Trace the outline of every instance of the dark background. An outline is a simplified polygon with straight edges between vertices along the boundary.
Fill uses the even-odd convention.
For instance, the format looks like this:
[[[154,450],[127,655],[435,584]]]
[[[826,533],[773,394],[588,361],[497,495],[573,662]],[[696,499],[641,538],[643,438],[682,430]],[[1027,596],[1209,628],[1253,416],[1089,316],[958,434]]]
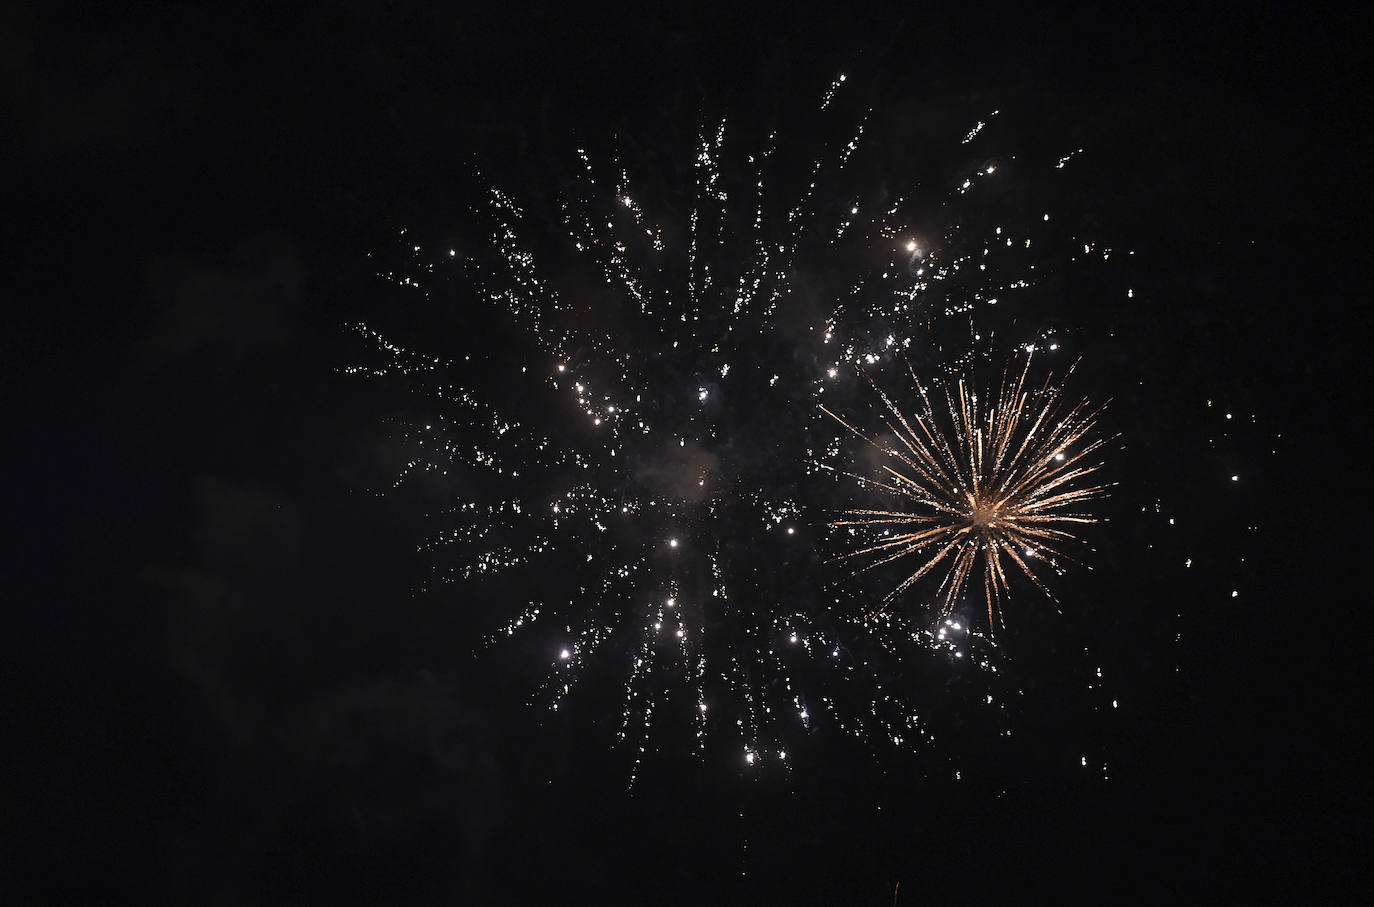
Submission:
[[[891,15],[798,9],[651,12],[504,4],[460,12],[445,5],[341,3],[324,12],[274,5],[8,6],[0,21],[8,316],[1,336],[10,479],[5,774],[0,891],[12,903],[536,903],[560,898],[609,902],[889,903],[899,881],[901,903],[1059,896],[1303,900],[1347,892],[1368,869],[1362,680],[1367,582],[1356,582],[1367,489],[1362,351],[1370,323],[1362,246],[1369,148],[1359,46],[1368,24],[1329,13],[1215,3],[1146,11],[1057,3],[1034,11],[972,5],[947,14],[912,4]],[[356,349],[339,326],[374,312],[378,291],[363,253],[393,242],[399,227],[440,232],[462,218],[473,158],[516,176],[561,162],[577,141],[623,131],[677,153],[702,105],[766,117],[779,98],[853,67],[887,99],[901,88],[973,111],[1000,105],[1092,149],[1091,200],[1144,257],[1150,375],[1216,392],[1257,421],[1212,454],[1254,476],[1243,495],[1180,486],[1174,496],[1198,501],[1219,553],[1246,556],[1245,569],[1199,576],[1199,587],[1242,582],[1244,599],[1190,610],[1181,642],[1156,632],[1128,657],[1121,697],[1138,705],[1114,733],[1121,774],[1100,785],[1029,769],[1018,785],[961,786],[839,753],[783,782],[758,782],[706,766],[661,773],[627,796],[624,760],[571,727],[545,726],[519,703],[522,679],[491,675],[448,641],[471,636],[459,613],[414,595],[424,523],[414,501],[365,495],[378,405],[336,372]],[[1205,451],[1208,434],[1163,405],[1151,425]],[[1174,601],[1143,597],[1128,608],[1176,612]]]

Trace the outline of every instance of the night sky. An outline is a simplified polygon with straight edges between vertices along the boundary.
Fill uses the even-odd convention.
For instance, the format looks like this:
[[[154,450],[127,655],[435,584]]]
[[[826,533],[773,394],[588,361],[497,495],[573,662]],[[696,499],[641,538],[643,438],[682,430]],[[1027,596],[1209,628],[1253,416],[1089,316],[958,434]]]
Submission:
[[[1368,585],[1361,574],[1368,392],[1359,376],[1370,325],[1363,239],[1369,144],[1357,46],[1367,22],[1219,3],[1149,14],[1060,3],[1034,13],[972,4],[947,13],[912,4],[891,15],[730,8],[727,12],[566,11],[561,3],[458,8],[353,2],[322,15],[273,5],[147,4],[121,10],[9,9],[1,17],[8,317],[1,338],[11,468],[3,853],[0,893],[7,903],[276,904],[621,903],[891,903],[1167,899],[1306,901],[1348,896],[1369,865],[1367,755],[1362,757]],[[437,586],[435,486],[420,483],[380,496],[402,465],[394,434],[409,407],[395,385],[344,374],[367,355],[350,323],[387,326],[439,355],[450,337],[514,363],[530,352],[456,275],[426,310],[377,275],[411,241],[472,248],[482,235],[472,206],[488,182],[543,211],[576,171],[575,149],[619,141],[652,190],[670,194],[689,173],[698,122],[715,117],[812,141],[800,118],[839,71],[875,109],[875,182],[955,171],[963,130],[995,108],[1002,145],[1030,156],[1083,148],[1073,180],[1049,200],[1071,225],[1136,253],[1121,269],[1067,270],[1049,285],[1064,301],[1044,315],[1084,356],[1081,391],[1110,403],[1103,430],[1120,435],[1106,469],[1118,487],[1093,534],[1095,568],[1069,580],[1060,615],[1035,600],[1004,631],[1014,739],[990,737],[976,683],[934,671],[889,680],[921,688],[939,743],[914,753],[820,729],[796,748],[789,767],[744,767],[735,748],[684,754],[670,721],[638,769],[613,733],[621,706],[616,678],[596,677],[557,715],[530,701],[546,666],[519,646],[474,657],[482,639],[516,615],[507,584]],[[998,201],[1023,214],[1046,199],[1027,181]],[[590,308],[588,316],[615,332],[617,313]]]

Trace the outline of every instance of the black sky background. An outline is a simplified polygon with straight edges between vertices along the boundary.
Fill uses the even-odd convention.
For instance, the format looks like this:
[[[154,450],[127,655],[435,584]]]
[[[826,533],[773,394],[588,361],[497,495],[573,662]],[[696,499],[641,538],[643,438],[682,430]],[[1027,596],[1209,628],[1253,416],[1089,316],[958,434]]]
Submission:
[[[1358,582],[1367,397],[1362,354],[1370,322],[1364,251],[1368,106],[1356,46],[1367,24],[1329,13],[1209,4],[1149,12],[1066,4],[1010,13],[994,5],[865,14],[733,6],[722,12],[574,11],[555,4],[457,8],[349,2],[318,10],[197,4],[8,8],[1,23],[9,317],[2,333],[11,481],[6,798],[0,805],[1,896],[13,903],[538,903],[558,897],[614,903],[889,903],[899,881],[902,903],[1053,897],[1307,900],[1347,893],[1368,867],[1368,785],[1361,771],[1367,583]],[[524,679],[474,665],[451,640],[471,637],[461,612],[409,594],[427,566],[414,552],[424,513],[414,499],[370,497],[383,403],[335,372],[355,350],[339,325],[374,313],[380,294],[363,253],[392,243],[399,227],[440,233],[462,219],[472,157],[509,179],[559,165],[574,143],[624,132],[677,156],[703,103],[766,118],[801,78],[811,85],[844,68],[890,99],[903,87],[956,109],[1011,108],[1054,135],[1088,140],[1089,202],[1155,266],[1141,273],[1154,305],[1120,318],[1161,341],[1150,374],[1221,391],[1261,426],[1221,446],[1261,491],[1227,497],[1205,487],[1169,490],[1204,503],[1220,554],[1247,555],[1242,603],[1188,611],[1184,640],[1173,645],[1148,617],[1140,650],[1121,652],[1123,699],[1136,704],[1109,745],[1122,770],[1110,784],[1086,784],[1052,767],[1001,767],[1008,783],[978,788],[904,776],[843,752],[783,783],[701,768],[667,771],[628,798],[623,759],[574,727],[545,722],[521,706]],[[1129,607],[1174,611],[1163,582]],[[1170,410],[1141,419],[1175,431]],[[1190,427],[1179,445],[1206,446]]]

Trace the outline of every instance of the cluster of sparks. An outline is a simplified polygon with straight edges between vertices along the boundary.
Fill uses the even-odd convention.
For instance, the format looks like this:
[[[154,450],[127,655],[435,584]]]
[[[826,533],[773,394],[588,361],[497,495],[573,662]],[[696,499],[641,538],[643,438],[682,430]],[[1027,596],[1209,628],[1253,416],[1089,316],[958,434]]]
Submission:
[[[933,737],[922,706],[897,686],[872,678],[903,673],[874,659],[945,659],[994,672],[992,639],[950,614],[981,550],[990,594],[1006,588],[1002,555],[1026,570],[1025,548],[1052,560],[1066,536],[1063,523],[1089,517],[1064,511],[1100,491],[1076,484],[1095,468],[1081,464],[1100,442],[1080,446],[1093,420],[1080,406],[1055,419],[1048,385],[1031,395],[1021,385],[985,410],[962,387],[950,404],[958,429],[947,439],[926,419],[913,427],[890,407],[905,435],[885,489],[932,511],[856,512],[856,523],[898,525],[904,533],[853,553],[885,559],[932,550],[935,555],[899,589],[945,563],[944,614],[933,622],[837,594],[834,569],[818,556],[812,516],[836,490],[831,464],[844,455],[844,432],[824,413],[848,410],[866,391],[854,372],[917,356],[962,370],[988,340],[974,313],[1036,286],[1049,261],[1031,244],[1050,216],[1017,214],[976,236],[952,210],[1001,169],[983,160],[934,198],[845,190],[841,184],[865,132],[869,112],[860,110],[839,138],[828,140],[793,190],[773,190],[776,138],[759,153],[727,155],[726,122],[700,128],[690,198],[662,223],[653,220],[617,157],[604,171],[590,152],[578,151],[579,177],[560,202],[561,239],[546,216],[529,216],[507,192],[492,186],[478,215],[489,225],[486,249],[464,254],[407,243],[405,260],[383,274],[432,303],[432,289],[451,278],[450,259],[523,340],[517,360],[471,336],[471,350],[445,356],[413,350],[372,325],[358,325],[374,356],[351,370],[400,382],[412,398],[399,433],[408,450],[397,484],[428,475],[448,499],[430,548],[441,583],[491,584],[489,595],[514,603],[487,642],[523,637],[547,668],[536,700],[557,711],[588,675],[619,676],[621,706],[615,724],[638,772],[661,727],[691,727],[679,740],[699,754],[716,737],[751,765],[787,761],[796,744],[823,722],[849,736],[914,746]],[[842,76],[824,94],[821,116],[833,118]],[[962,142],[983,141],[981,121]]]
[[[1017,377],[1005,376],[995,399],[987,406],[965,378],[946,386],[941,407],[907,365],[922,404],[918,414],[910,418],[879,388],[888,433],[875,438],[824,407],[825,412],[897,466],[884,464],[875,476],[844,473],[865,487],[902,501],[907,509],[849,509],[831,527],[860,527],[875,537],[837,559],[868,559],[866,569],[911,557],[919,565],[883,599],[888,603],[929,574],[942,574],[938,592],[945,612],[952,611],[972,576],[980,573],[990,628],[1000,622],[1000,603],[1008,590],[1008,572],[1014,565],[1041,593],[1054,598],[1033,565],[1056,568],[1076,539],[1074,529],[1098,520],[1081,506],[1106,494],[1108,486],[1089,483],[1102,464],[1092,458],[1107,441],[1091,437],[1097,413],[1082,400],[1063,412],[1063,390],[1048,376],[1037,390],[1027,385],[1033,349]]]

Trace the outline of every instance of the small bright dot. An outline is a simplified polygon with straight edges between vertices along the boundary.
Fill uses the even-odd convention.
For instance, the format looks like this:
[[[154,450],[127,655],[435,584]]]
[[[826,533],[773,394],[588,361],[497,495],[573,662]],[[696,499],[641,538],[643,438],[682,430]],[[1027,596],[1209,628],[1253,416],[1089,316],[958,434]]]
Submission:
[[[1238,481],[1238,475],[1234,475],[1230,478],[1233,482]]]
[[[560,654],[560,659],[566,660],[570,658],[571,654],[568,649],[564,648]]]
[[[917,248],[917,243],[913,240],[914,241],[909,241],[906,248],[908,252],[915,252]]]
[[[678,547],[678,540],[675,538],[669,540],[669,546],[673,548]]]
[[[794,527],[788,527],[787,530],[787,534],[791,535],[795,533],[795,531]]]
[[[675,598],[669,598],[666,603],[667,607],[675,607]]]
[[[746,762],[749,764],[753,764],[755,760],[755,755],[751,752],[746,752]]]
[[[1049,219],[1050,215],[1047,213],[1043,215],[1043,220],[1047,222]]]
[[[1233,590],[1230,597],[1234,598],[1238,597],[1238,590]]]
[[[828,370],[828,377],[835,378],[837,374],[837,370],[833,368]]]

